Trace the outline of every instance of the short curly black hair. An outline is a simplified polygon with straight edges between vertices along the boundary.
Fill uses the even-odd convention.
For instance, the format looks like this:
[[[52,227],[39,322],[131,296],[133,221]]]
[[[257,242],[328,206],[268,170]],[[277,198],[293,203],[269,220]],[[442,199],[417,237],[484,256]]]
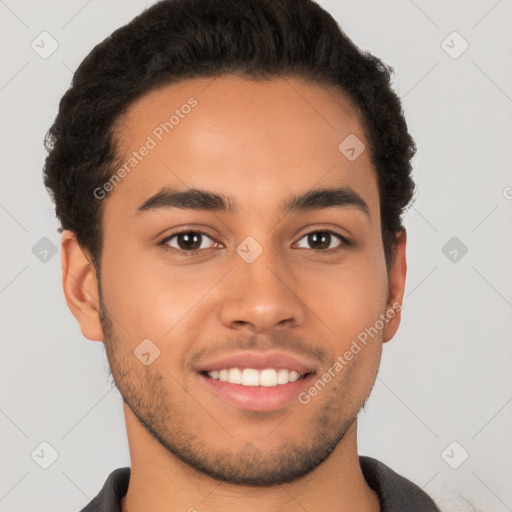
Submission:
[[[361,51],[340,28],[332,16],[312,0],[162,0],[148,8],[129,23],[115,31],[88,54],[74,74],[71,85],[60,101],[58,114],[45,139],[45,146],[48,152],[44,168],[44,182],[55,203],[56,214],[61,223],[60,231],[68,229],[74,232],[80,245],[88,251],[98,271],[102,249],[102,204],[93,192],[111,178],[116,158],[115,124],[136,99],[157,87],[183,79],[238,74],[250,79],[261,80],[282,76],[298,76],[320,84],[333,84],[343,90],[360,113],[379,187],[382,241],[388,270],[396,247],[396,233],[403,230],[401,217],[414,192],[411,161],[417,148],[408,131],[399,98],[389,84],[394,69],[369,53]]]

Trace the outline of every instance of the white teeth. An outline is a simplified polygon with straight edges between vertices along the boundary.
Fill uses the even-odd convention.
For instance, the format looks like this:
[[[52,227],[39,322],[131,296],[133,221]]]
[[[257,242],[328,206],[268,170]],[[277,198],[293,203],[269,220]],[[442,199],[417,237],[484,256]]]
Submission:
[[[243,380],[243,375],[240,369],[236,368],[230,368],[228,374],[228,378],[227,380],[231,383],[238,384],[242,384]]]
[[[259,384],[259,374],[257,370],[253,369],[244,369],[242,373],[242,384],[245,386],[258,386]]]
[[[289,383],[294,382],[300,378],[300,374],[295,370],[267,368],[262,370],[247,368],[242,371],[238,368],[231,368],[218,371],[216,370],[208,372],[208,376],[214,379],[235,384],[240,384],[246,386],[255,386],[272,387]]]
[[[289,375],[289,371],[285,369],[279,369],[279,370],[277,373],[277,383],[280,384],[284,384],[288,383]]]
[[[275,369],[264,369],[260,374],[260,385],[268,387],[277,385],[277,373]]]
[[[290,373],[289,377],[289,381],[292,382],[293,382],[299,379],[300,376],[298,372],[292,370]]]

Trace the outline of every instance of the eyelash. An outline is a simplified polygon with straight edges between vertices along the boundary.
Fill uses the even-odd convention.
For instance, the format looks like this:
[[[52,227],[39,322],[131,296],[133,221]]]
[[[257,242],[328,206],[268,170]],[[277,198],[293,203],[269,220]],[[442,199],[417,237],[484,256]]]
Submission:
[[[186,256],[193,256],[208,249],[197,249],[188,251],[174,248],[168,245],[168,242],[181,234],[199,234],[207,237],[216,243],[219,243],[207,234],[201,231],[188,230],[184,230],[172,234],[163,239],[159,244],[165,251],[169,251],[174,254]],[[304,234],[299,240],[299,241],[312,234],[319,233],[327,233],[336,237],[342,242],[341,246],[336,248],[316,250],[314,249],[309,249],[317,253],[336,252],[341,250],[345,247],[350,246],[351,242],[345,237],[339,233],[333,230],[323,229],[317,229]]]

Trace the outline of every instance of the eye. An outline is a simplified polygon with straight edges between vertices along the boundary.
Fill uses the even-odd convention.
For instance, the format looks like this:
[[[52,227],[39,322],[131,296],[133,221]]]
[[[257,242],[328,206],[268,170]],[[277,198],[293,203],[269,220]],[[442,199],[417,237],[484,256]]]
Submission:
[[[170,249],[180,253],[194,254],[201,250],[217,247],[220,245],[208,235],[202,232],[196,231],[183,231],[169,236],[160,242],[166,249]]]
[[[309,233],[302,237],[296,244],[301,248],[308,248],[321,251],[324,250],[335,249],[335,250],[340,248],[344,245],[350,245],[349,241],[341,235],[333,231],[325,230],[317,230]],[[339,245],[331,245],[337,241]],[[309,244],[309,247],[300,244]],[[301,241],[305,239],[305,243]]]

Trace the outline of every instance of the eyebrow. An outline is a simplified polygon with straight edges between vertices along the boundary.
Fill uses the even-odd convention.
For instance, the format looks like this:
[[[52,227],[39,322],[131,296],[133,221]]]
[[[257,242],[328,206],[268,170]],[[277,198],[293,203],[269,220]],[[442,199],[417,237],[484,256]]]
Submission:
[[[182,190],[164,187],[138,207],[136,214],[139,215],[145,212],[171,208],[186,209],[193,209],[236,214],[238,210],[236,203],[230,198],[214,192],[195,188]],[[294,196],[282,203],[280,208],[283,214],[313,210],[318,210],[336,207],[341,208],[356,208],[370,218],[370,209],[362,197],[349,187],[339,187],[337,188],[328,188],[316,189]]]

